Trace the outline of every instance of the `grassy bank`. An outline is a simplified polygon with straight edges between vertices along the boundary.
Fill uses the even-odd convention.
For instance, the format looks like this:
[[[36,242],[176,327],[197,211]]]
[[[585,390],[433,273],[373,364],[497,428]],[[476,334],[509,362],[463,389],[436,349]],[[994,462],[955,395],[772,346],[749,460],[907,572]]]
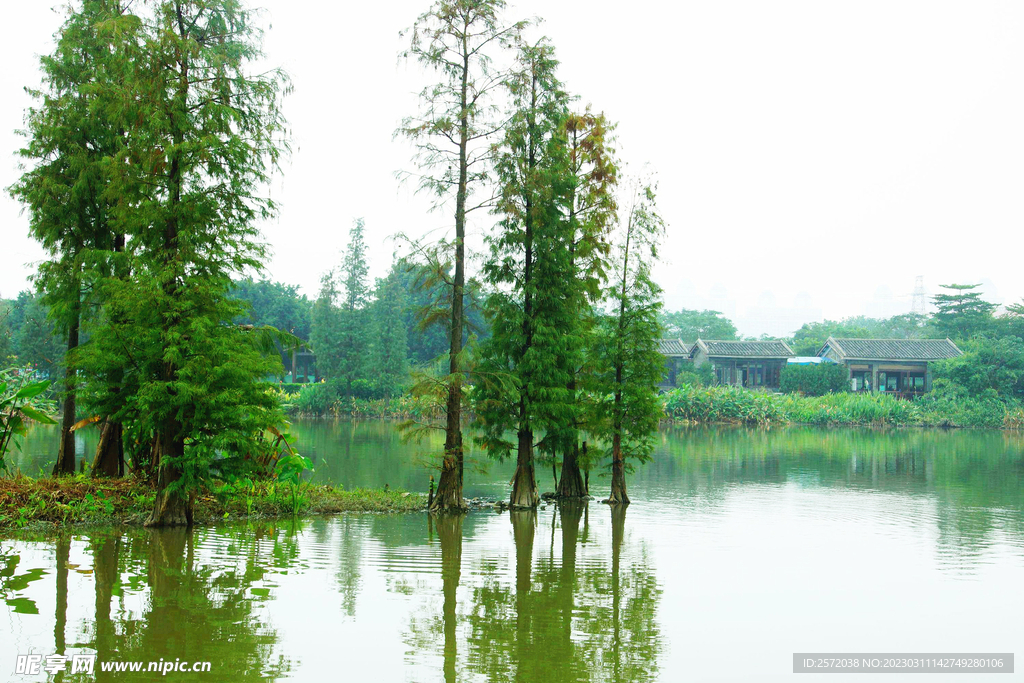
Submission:
[[[153,507],[154,491],[152,487],[134,479],[114,480],[93,479],[84,476],[36,479],[22,476],[11,479],[0,478],[0,529],[20,528],[40,525],[143,524]],[[275,482],[246,482],[233,485],[219,485],[215,490],[208,490],[195,498],[195,524],[209,524],[228,519],[261,518],[325,514],[353,511],[370,512],[409,512],[425,509],[427,496],[394,490],[356,489],[350,491],[326,485],[309,485],[297,489]]]
[[[901,400],[889,395],[842,393],[813,397],[748,390],[725,386],[699,387],[686,385],[666,394],[664,400],[666,418],[694,424],[728,423],[761,426],[792,423],[828,426],[911,426],[978,427],[1009,429],[1024,429],[1024,407],[989,395],[969,396],[948,391],[938,391],[913,400]]]

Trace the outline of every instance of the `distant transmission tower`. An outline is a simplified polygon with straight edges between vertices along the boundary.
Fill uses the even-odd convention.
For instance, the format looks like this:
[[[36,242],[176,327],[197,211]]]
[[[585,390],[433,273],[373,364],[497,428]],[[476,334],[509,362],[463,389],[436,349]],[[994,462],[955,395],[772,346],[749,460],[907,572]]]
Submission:
[[[924,287],[923,276],[916,276],[915,287],[912,296],[912,302],[911,313],[923,315],[926,314],[926,293]]]

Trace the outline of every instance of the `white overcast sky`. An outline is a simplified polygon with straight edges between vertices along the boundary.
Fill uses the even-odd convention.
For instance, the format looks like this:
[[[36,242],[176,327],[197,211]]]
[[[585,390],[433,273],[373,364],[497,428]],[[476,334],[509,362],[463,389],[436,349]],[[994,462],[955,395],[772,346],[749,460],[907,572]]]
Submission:
[[[510,5],[509,17],[541,16],[562,62],[561,76],[571,90],[617,121],[620,156],[634,169],[648,163],[660,179],[660,206],[669,226],[658,274],[668,308],[715,308],[734,318],[743,334],[789,334],[804,321],[862,314],[882,316],[909,311],[916,275],[931,294],[944,282],[983,282],[989,299],[1003,303],[1024,297],[1021,236],[1024,202],[1024,2],[905,0],[847,2],[774,0],[582,2],[525,0]],[[294,153],[271,190],[283,206],[278,220],[263,229],[274,254],[267,270],[269,278],[296,284],[313,297],[320,275],[338,262],[353,217],[366,217],[373,275],[382,275],[395,248],[388,236],[397,232],[422,233],[451,221],[445,214],[428,214],[426,201],[398,185],[393,172],[410,167],[408,146],[391,138],[397,123],[415,107],[414,93],[428,78],[417,66],[398,64],[399,32],[428,6],[426,0],[361,3],[264,0],[268,61],[288,70],[296,90],[283,104],[293,130]],[[28,101],[21,87],[38,82],[37,55],[48,52],[61,18],[48,0],[7,3],[0,57],[0,185],[9,186],[16,178],[17,129]],[[41,250],[26,237],[27,218],[5,192],[0,202],[0,295],[10,297],[23,287]]]

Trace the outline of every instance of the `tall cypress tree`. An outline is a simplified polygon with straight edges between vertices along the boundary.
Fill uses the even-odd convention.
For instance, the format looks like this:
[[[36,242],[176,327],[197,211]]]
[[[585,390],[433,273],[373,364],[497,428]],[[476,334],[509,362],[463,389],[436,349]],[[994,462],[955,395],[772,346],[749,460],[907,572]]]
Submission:
[[[495,163],[501,191],[497,206],[501,219],[495,235],[490,239],[491,255],[483,270],[494,289],[486,305],[492,324],[492,337],[482,345],[475,399],[483,435],[478,439],[493,456],[503,459],[515,451],[517,464],[510,501],[511,507],[535,507],[539,501],[535,473],[534,451],[538,437],[548,429],[553,433],[573,419],[568,393],[571,377],[564,359],[568,354],[566,331],[580,311],[571,309],[575,298],[566,295],[567,282],[575,278],[571,257],[572,228],[560,212],[565,185],[564,146],[558,136],[558,125],[566,113],[567,97],[555,75],[557,64],[552,46],[544,39],[520,49],[517,75],[509,83],[514,109]],[[505,437],[510,430],[516,433],[515,444]],[[550,443],[542,444],[550,452]]]
[[[659,313],[661,309],[660,288],[652,279],[651,272],[659,241],[664,232],[664,222],[657,211],[654,185],[635,181],[630,189],[627,214],[618,232],[617,251],[614,257],[615,269],[607,291],[609,311],[601,320],[593,353],[597,375],[593,390],[602,398],[598,406],[598,435],[610,443],[612,478],[610,495],[606,502],[614,504],[629,504],[625,476],[632,460],[644,462],[650,458],[653,447],[653,438],[663,411],[655,389],[663,370],[663,357],[658,353],[657,340],[660,335]]]
[[[116,63],[125,56],[116,47],[124,39],[126,27],[118,0],[82,0],[74,5],[60,30],[54,52],[42,58],[43,88],[29,91],[39,103],[26,114],[28,144],[19,153],[32,165],[10,191],[29,208],[31,234],[44,248],[49,256],[40,266],[35,280],[57,329],[64,337],[66,349],[62,428],[54,474],[72,474],[75,470],[73,426],[76,422],[77,374],[76,350],[79,345],[84,300],[101,270],[102,253],[113,248],[114,235],[109,226],[107,200],[103,197],[107,186],[105,162],[121,145],[116,126],[107,114],[106,87],[124,66]]]
[[[139,435],[152,434],[158,491],[149,525],[184,525],[192,521],[192,496],[207,474],[210,461],[221,453],[244,454],[260,447],[257,440],[264,427],[280,418],[279,409],[259,381],[279,369],[279,359],[262,354],[252,332],[231,323],[245,308],[229,296],[231,277],[262,266],[266,248],[258,241],[257,221],[274,215],[276,206],[262,193],[287,143],[279,102],[288,82],[279,70],[249,72],[260,56],[260,36],[251,11],[233,0],[161,0],[137,17],[143,39],[127,56],[132,67],[114,94],[126,132],[123,151],[113,159],[109,195],[116,199],[110,214],[128,238],[127,247],[133,266],[131,279],[108,282],[110,306],[118,312],[95,334],[111,352],[118,348],[126,366],[133,368],[137,387],[125,409]]]
[[[504,84],[507,75],[493,67],[494,57],[514,42],[526,22],[504,23],[502,16],[507,4],[502,0],[436,0],[429,10],[417,18],[410,32],[410,47],[402,55],[415,60],[438,75],[438,81],[425,87],[420,94],[421,112],[405,120],[397,133],[410,139],[416,147],[416,159],[422,171],[419,176],[420,188],[443,202],[454,199],[454,240],[440,240],[431,251],[435,275],[431,280],[445,283],[447,293],[449,326],[448,363],[444,457],[437,492],[431,509],[439,511],[464,509],[462,494],[463,462],[462,416],[464,360],[463,351],[466,284],[466,226],[469,213],[491,205],[488,192],[491,139],[502,127],[501,118],[495,115],[493,96]]]
[[[369,352],[369,318],[367,308],[368,297],[366,249],[364,234],[365,224],[362,218],[356,220],[351,230],[340,272],[344,289],[339,319],[338,344],[338,379],[343,383],[345,395],[353,395],[353,381],[365,378]]]
[[[592,309],[601,296],[601,289],[606,273],[609,249],[608,234],[615,217],[616,205],[613,193],[617,182],[617,162],[611,143],[611,126],[603,114],[593,114],[588,108],[582,112],[570,112],[561,123],[561,139],[565,149],[564,178],[567,185],[563,194],[563,212],[568,224],[570,277],[566,278],[562,290],[570,309],[579,313],[567,319],[569,326],[563,331],[565,354],[562,360],[570,376],[568,394],[572,418],[554,432],[556,445],[563,455],[562,473],[557,488],[558,495],[567,498],[587,496],[587,486],[580,469],[581,452],[580,433],[590,414],[588,400],[592,393],[586,385],[588,376],[586,358],[595,319]]]

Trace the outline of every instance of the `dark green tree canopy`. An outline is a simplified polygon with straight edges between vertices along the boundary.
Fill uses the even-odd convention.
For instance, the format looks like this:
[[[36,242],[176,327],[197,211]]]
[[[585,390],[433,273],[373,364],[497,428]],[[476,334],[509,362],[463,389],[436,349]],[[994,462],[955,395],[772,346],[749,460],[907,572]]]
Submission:
[[[694,310],[685,308],[672,312],[663,312],[660,317],[665,337],[679,338],[691,344],[698,339],[727,340],[737,340],[737,330],[731,321],[723,316],[721,312],[712,310]]]
[[[933,302],[936,309],[931,322],[940,335],[948,337],[955,341],[971,339],[988,331],[993,322],[993,313],[995,305],[982,299],[982,292],[978,289],[980,284],[950,284],[941,286],[946,292],[933,296]]]

